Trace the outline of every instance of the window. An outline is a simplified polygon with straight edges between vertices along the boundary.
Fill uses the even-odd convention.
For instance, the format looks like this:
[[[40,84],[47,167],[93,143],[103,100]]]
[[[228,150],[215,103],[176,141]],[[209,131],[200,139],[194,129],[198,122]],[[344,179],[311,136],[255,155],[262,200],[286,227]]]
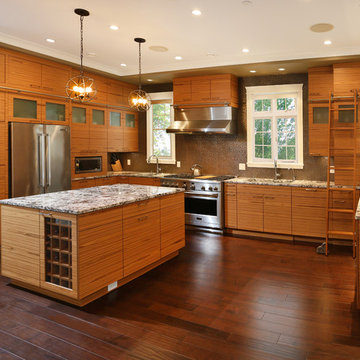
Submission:
[[[282,85],[266,86],[246,87],[247,95],[247,163],[248,167],[274,167],[274,160],[277,160],[279,167],[288,168],[303,168],[303,129],[302,106],[302,84],[293,84],[291,85]]]
[[[175,134],[167,134],[166,130],[170,125],[174,118],[172,105],[173,93],[171,92],[167,92],[165,93],[154,93],[150,94],[152,101],[152,105],[147,114],[147,158],[152,155],[156,155],[159,159],[159,163],[168,164],[175,164],[176,161],[175,156]],[[157,161],[153,158],[150,162],[154,163]]]

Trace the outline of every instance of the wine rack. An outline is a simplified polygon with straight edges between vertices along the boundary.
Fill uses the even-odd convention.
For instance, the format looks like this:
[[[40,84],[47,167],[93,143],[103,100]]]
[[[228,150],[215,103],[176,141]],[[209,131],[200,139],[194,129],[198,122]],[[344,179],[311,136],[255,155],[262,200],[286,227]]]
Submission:
[[[72,289],[72,222],[68,220],[59,219],[51,217],[44,217],[45,225],[45,281],[68,289]]]

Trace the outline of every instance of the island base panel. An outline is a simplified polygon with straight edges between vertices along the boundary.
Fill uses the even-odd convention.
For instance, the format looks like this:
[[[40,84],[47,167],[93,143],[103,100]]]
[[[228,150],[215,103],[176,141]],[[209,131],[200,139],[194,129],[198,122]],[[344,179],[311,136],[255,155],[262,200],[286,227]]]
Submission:
[[[133,280],[158,266],[175,257],[179,254],[179,251],[175,251],[175,252],[168,255],[140,270],[118,281],[117,287],[108,292],[107,286],[88,296],[82,299],[75,299],[50,291],[46,289],[35,286],[16,280],[11,280],[11,284],[47,296],[81,307],[86,305],[91,302],[101,297]]]

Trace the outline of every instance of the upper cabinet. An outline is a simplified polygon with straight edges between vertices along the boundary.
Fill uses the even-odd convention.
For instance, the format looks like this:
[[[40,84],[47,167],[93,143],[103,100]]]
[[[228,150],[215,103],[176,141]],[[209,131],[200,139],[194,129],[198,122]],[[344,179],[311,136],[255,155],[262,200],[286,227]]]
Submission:
[[[68,81],[70,77],[70,69],[66,66],[61,66],[60,64],[56,66],[52,64],[50,65],[41,64],[41,87],[42,91],[50,95],[54,95],[65,96],[65,88]]]
[[[353,95],[352,90],[356,89],[359,90],[360,76],[360,62],[354,62],[350,63],[333,64],[334,82],[334,96],[349,96]]]
[[[333,66],[326,66],[324,67],[309,68],[308,73],[308,78],[309,100],[321,100],[326,101],[329,99],[329,95],[333,92]]]
[[[213,75],[173,79],[174,104],[177,105],[189,106],[196,105],[210,105],[215,106],[230,105],[236,107],[238,106],[238,85],[237,78],[230,74],[224,74],[220,75]]]
[[[6,75],[5,71],[6,63],[6,56],[5,54],[1,52],[1,48],[0,51],[0,85],[4,85],[6,81]]]

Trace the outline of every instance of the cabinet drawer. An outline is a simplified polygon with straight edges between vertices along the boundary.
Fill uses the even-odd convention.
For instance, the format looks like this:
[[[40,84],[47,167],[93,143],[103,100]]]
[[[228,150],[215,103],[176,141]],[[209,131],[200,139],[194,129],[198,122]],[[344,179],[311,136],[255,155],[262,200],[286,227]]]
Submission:
[[[224,189],[225,193],[236,193],[237,189],[237,184],[235,184],[225,183],[224,185]]]
[[[160,209],[160,199],[156,198],[157,199],[153,199],[142,201],[132,204],[125,206],[124,209],[123,215],[124,219],[139,216],[141,216],[148,212],[155,211]]]
[[[292,188],[292,202],[293,206],[298,207],[320,207],[325,209],[326,205],[326,189],[310,188]]]

